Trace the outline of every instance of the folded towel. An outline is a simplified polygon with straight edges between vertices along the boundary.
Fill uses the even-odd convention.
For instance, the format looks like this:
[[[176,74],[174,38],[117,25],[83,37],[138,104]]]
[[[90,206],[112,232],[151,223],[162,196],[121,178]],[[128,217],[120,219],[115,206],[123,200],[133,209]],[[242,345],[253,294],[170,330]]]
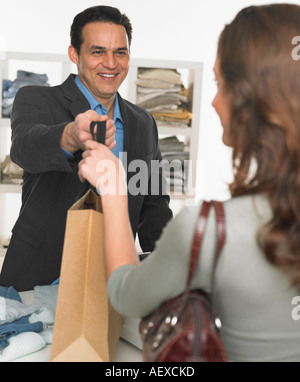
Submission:
[[[35,303],[40,306],[40,310],[32,314],[29,318],[29,323],[34,323],[40,321],[42,321],[44,325],[44,330],[40,334],[46,340],[47,344],[51,344],[53,339],[53,325],[54,325],[56,309],[59,285],[50,285],[48,286],[36,286],[34,289]]]
[[[8,362],[19,358],[36,352],[42,349],[46,346],[46,342],[39,334],[32,332],[24,332],[13,337],[9,339],[9,346],[6,347],[0,355],[0,362]]]
[[[10,323],[5,323],[7,324],[0,325],[0,355],[9,344],[8,340],[12,337],[24,332],[41,332],[43,329],[43,322],[37,322],[30,324],[29,321],[29,317],[28,315],[21,318]],[[8,287],[8,288],[0,286],[0,297],[7,299],[14,300],[17,302],[22,303],[19,293],[12,287]]]

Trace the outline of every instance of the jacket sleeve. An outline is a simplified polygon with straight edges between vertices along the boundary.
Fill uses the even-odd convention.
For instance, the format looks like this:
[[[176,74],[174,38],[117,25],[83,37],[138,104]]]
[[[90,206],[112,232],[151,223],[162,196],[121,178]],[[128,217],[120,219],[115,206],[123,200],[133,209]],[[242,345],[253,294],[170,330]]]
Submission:
[[[55,107],[51,98],[49,88],[41,87],[23,87],[18,92],[15,98],[13,107],[11,120],[12,134],[12,142],[10,154],[13,161],[26,171],[35,174],[51,171],[72,171],[68,161],[60,146],[60,141],[64,128],[68,122],[57,123],[55,119]]]

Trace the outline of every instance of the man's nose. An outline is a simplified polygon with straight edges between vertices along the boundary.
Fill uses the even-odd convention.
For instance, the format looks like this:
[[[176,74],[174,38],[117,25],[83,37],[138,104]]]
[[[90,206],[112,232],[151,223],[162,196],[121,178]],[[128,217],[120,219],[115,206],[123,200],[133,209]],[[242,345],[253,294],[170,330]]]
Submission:
[[[108,67],[106,68],[112,69],[116,68],[117,64],[117,61],[115,55],[112,53],[108,52],[105,56],[104,60],[102,62],[103,66]]]

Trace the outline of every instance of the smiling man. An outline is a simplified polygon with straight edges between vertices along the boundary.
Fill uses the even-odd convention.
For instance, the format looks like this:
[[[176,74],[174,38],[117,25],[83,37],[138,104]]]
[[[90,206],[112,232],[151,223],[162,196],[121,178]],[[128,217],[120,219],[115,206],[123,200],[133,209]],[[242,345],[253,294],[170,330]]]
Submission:
[[[15,98],[12,116],[12,138],[11,159],[24,169],[24,180],[21,211],[14,227],[12,236],[0,277],[0,286],[13,286],[19,291],[32,289],[37,285],[49,285],[59,277],[63,246],[67,211],[91,186],[86,183],[81,183],[78,176],[78,164],[82,157],[85,142],[91,139],[90,122],[106,120],[107,127],[105,144],[112,150],[115,155],[126,159],[128,165],[138,160],[146,163],[149,170],[144,173],[149,186],[149,192],[136,195],[128,194],[128,206],[132,231],[134,235],[138,234],[141,246],[144,251],[152,251],[163,229],[172,216],[169,206],[169,197],[165,191],[165,182],[160,167],[154,174],[150,163],[161,159],[157,128],[154,120],[149,113],[123,99],[117,91],[128,74],[130,58],[130,48],[132,36],[132,27],[128,17],[115,8],[106,6],[96,6],[85,10],[76,16],[71,27],[71,43],[68,52],[71,61],[77,65],[78,75],[72,74],[61,85],[53,87],[22,87]],[[154,179],[160,185],[158,194],[151,195],[150,189]],[[138,171],[127,171],[127,181],[133,178]]]

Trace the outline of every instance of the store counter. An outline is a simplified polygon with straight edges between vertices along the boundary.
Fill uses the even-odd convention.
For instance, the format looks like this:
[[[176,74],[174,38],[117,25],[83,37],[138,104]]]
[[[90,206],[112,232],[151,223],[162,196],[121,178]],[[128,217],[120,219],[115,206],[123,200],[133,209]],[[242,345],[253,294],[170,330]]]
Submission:
[[[112,362],[142,362],[142,356],[141,343],[138,331],[138,327],[139,319],[125,319],[124,324],[123,330]],[[52,346],[48,345],[39,351],[17,359],[12,362],[49,362],[51,354],[51,347]],[[29,305],[34,305],[34,291],[29,291],[27,292],[21,292],[20,295],[24,304]]]
[[[139,319],[125,319],[122,332],[121,337],[119,342],[112,362],[142,362],[142,345],[138,331]],[[51,353],[51,347],[52,346],[48,345],[41,350],[37,352],[17,359],[12,362],[49,362]],[[34,291],[29,291],[27,292],[21,292],[20,295],[24,304],[29,305],[34,305]],[[0,272],[6,251],[1,248],[0,255]]]

